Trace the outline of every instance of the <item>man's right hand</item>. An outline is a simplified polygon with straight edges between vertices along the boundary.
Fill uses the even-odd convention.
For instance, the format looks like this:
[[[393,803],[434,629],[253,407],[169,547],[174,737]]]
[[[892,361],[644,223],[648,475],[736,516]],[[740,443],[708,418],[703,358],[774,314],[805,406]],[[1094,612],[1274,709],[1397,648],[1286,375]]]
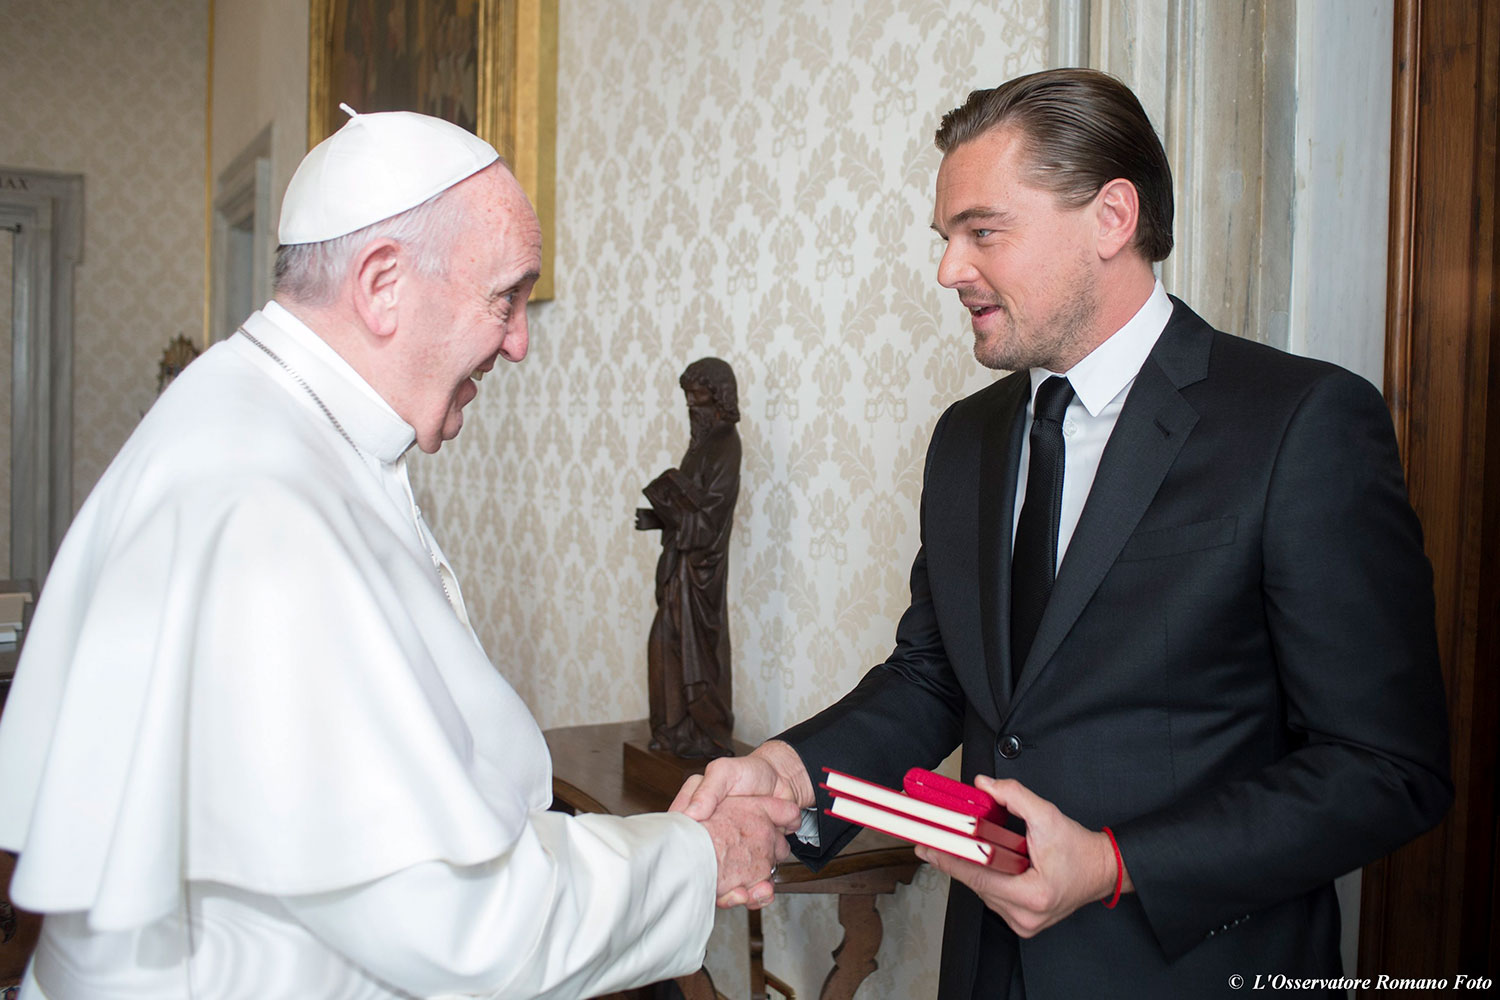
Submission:
[[[769,740],[744,757],[722,757],[710,762],[703,776],[694,775],[686,781],[676,797],[672,807],[701,822],[709,818],[726,798],[733,796],[768,796],[786,800],[801,809],[812,807],[815,801],[812,783],[800,758],[790,745],[778,740]]]

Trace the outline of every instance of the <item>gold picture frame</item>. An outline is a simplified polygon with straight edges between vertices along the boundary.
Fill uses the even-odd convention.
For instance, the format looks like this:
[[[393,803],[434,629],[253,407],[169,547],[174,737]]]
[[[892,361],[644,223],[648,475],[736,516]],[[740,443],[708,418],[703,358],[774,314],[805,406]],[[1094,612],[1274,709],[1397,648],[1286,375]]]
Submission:
[[[530,300],[534,302],[553,298],[558,0],[310,0],[308,148],[330,135],[345,119],[337,104],[345,101],[360,111],[413,110],[437,115],[469,128],[494,145],[509,164],[537,210],[543,237],[543,268]]]

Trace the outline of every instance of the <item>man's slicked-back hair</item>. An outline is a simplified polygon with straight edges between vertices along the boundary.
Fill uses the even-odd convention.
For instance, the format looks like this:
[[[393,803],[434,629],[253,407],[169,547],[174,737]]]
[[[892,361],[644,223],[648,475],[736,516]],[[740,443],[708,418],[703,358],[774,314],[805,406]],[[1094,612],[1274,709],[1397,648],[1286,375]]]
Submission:
[[[936,146],[944,154],[994,129],[1013,129],[1021,136],[1031,183],[1054,194],[1063,205],[1075,208],[1089,203],[1104,185],[1120,177],[1133,183],[1138,194],[1139,218],[1133,245],[1152,263],[1166,258],[1172,250],[1174,205],[1171,172],[1162,144],[1135,94],[1115,77],[1095,70],[1075,68],[1050,70],[1019,77],[994,88],[971,92],[963,105],[945,114],[935,135]]]

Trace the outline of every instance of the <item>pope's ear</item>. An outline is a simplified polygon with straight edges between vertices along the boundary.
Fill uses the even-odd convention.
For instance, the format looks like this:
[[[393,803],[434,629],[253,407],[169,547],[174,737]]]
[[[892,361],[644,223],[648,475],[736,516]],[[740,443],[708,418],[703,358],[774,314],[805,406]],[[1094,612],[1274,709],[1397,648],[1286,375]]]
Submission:
[[[1139,223],[1139,204],[1138,193],[1134,184],[1122,178],[1117,178],[1104,185],[1095,197],[1093,205],[1096,222],[1097,249],[1101,258],[1110,259],[1132,243]]]
[[[388,238],[381,238],[369,242],[356,254],[351,264],[351,278],[355,309],[370,332],[379,336],[389,336],[395,333],[397,325],[400,280],[406,265],[400,244]]]

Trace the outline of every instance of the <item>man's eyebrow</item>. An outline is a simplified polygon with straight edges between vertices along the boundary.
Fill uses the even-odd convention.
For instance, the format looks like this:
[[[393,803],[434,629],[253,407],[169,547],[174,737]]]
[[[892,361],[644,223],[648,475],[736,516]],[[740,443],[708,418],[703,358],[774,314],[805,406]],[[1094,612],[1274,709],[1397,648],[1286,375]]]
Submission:
[[[1012,213],[1002,208],[983,206],[976,206],[961,211],[948,220],[948,229],[955,228],[965,223],[976,221],[993,221],[999,223],[1007,223],[1013,219]],[[941,235],[942,231],[935,220],[931,227]]]

